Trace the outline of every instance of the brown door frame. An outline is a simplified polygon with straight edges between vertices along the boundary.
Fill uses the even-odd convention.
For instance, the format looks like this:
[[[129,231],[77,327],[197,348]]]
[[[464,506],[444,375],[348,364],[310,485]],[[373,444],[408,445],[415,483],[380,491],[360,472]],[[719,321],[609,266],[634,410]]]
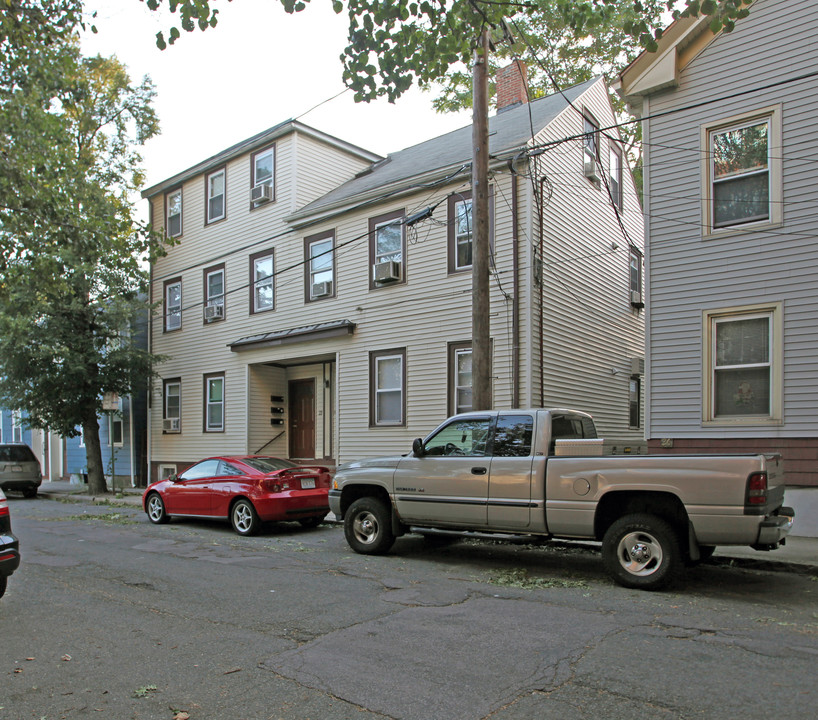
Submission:
[[[315,430],[316,418],[316,410],[315,406],[316,398],[316,383],[315,378],[305,378],[307,379],[288,380],[288,433],[289,437],[288,446],[289,457],[304,458],[311,459],[315,458],[316,442],[316,434]],[[294,398],[293,387],[297,385],[308,386],[312,389],[312,436],[311,440],[312,454],[300,454],[294,454],[294,441],[296,434],[294,427],[296,419],[296,403],[294,403]]]

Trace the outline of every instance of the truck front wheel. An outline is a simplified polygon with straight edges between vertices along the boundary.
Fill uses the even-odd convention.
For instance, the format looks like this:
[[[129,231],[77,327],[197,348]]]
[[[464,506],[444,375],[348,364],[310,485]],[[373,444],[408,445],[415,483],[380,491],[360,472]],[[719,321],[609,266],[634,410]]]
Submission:
[[[605,533],[602,544],[602,555],[606,570],[615,581],[624,587],[648,590],[660,589],[672,583],[678,575],[683,564],[678,535],[666,521],[650,514],[630,514],[615,521]]]
[[[357,553],[373,555],[385,554],[393,545],[395,538],[391,528],[390,510],[378,499],[371,497],[362,497],[352,503],[345,515],[344,522],[344,530],[347,541],[351,548]]]

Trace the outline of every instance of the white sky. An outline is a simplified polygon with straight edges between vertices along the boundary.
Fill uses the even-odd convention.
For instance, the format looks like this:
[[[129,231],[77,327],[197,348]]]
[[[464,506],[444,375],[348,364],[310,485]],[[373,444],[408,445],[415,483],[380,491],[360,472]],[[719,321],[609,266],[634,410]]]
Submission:
[[[116,55],[128,68],[134,84],[149,74],[158,92],[154,105],[160,120],[161,134],[142,147],[147,186],[153,185],[254,134],[292,118],[383,156],[471,123],[471,111],[441,115],[431,108],[432,95],[413,88],[392,106],[385,100],[355,104],[350,91],[330,101],[342,90],[340,53],[346,44],[347,15],[335,16],[328,0],[315,0],[303,12],[287,16],[278,0],[216,0],[220,10],[218,27],[186,34],[162,52],[155,47],[155,32],[168,29],[178,17],[167,12],[150,12],[141,0],[86,0],[86,11],[96,10],[98,35],[86,34],[82,42],[85,54]]]

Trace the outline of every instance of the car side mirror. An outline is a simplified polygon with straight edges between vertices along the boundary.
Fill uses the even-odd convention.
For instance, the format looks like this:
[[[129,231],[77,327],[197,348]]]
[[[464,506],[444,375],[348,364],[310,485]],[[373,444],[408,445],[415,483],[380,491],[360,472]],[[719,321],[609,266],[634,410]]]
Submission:
[[[413,442],[412,447],[414,454],[419,457],[425,455],[425,452],[422,438],[416,438]]]
[[[168,479],[172,482],[177,482],[182,478],[175,473],[171,475],[170,475]]]

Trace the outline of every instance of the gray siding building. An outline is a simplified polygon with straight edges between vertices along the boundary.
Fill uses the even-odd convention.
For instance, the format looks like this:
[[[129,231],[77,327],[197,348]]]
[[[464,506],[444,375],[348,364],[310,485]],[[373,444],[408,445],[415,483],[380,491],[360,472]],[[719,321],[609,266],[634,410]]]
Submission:
[[[731,32],[712,33],[707,18],[679,20],[667,29],[657,53],[645,53],[621,74],[618,90],[642,119],[644,136],[644,209],[646,217],[647,367],[646,437],[651,452],[719,452],[776,451],[784,456],[789,504],[796,506],[796,534],[806,534],[818,502],[818,239],[816,224],[818,172],[818,136],[815,119],[818,108],[818,7],[813,0],[757,0]]]

